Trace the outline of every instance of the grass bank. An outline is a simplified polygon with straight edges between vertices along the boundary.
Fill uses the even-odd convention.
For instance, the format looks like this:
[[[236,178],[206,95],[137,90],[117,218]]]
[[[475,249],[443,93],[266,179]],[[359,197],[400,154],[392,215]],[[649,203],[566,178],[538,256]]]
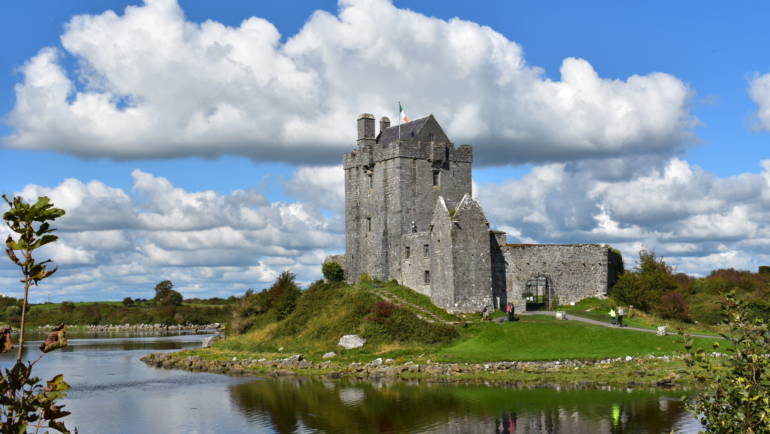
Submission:
[[[401,378],[449,378],[460,381],[490,381],[548,383],[578,383],[625,384],[632,380],[644,384],[657,384],[679,379],[686,366],[674,356],[684,350],[681,337],[604,327],[539,315],[522,316],[519,321],[502,323],[482,322],[477,315],[454,316],[433,306],[427,298],[395,283],[367,282],[355,285],[317,282],[301,293],[292,311],[281,318],[269,309],[251,319],[251,328],[242,334],[227,337],[208,348],[177,353],[172,357],[184,366],[192,357],[209,362],[239,363],[238,370],[261,374],[285,371],[308,375],[325,375],[343,372],[347,375],[370,375],[369,365],[379,375],[396,375]],[[337,345],[339,338],[348,334],[357,334],[368,340],[362,348],[346,350]],[[710,350],[713,339],[695,339],[694,347]],[[304,364],[284,366],[293,354],[301,354]],[[227,364],[214,363],[210,371],[230,370]],[[370,364],[376,359],[386,360],[391,369]],[[337,353],[330,361],[321,357],[328,352]],[[414,365],[432,368],[413,370]],[[595,362],[614,358],[613,363]],[[491,370],[485,366],[495,363]],[[572,361],[564,364],[555,361]]]
[[[695,323],[691,323],[669,318],[662,318],[656,315],[637,310],[630,310],[628,307],[625,308],[624,325],[640,328],[655,330],[659,326],[666,326],[670,332],[675,332],[678,330],[682,330],[690,334],[715,335],[726,330],[722,324],[715,325]],[[617,304],[610,299],[588,298],[577,303],[573,306],[560,306],[556,309],[562,310],[572,315],[609,323],[610,322],[609,311],[611,307],[617,307]]]

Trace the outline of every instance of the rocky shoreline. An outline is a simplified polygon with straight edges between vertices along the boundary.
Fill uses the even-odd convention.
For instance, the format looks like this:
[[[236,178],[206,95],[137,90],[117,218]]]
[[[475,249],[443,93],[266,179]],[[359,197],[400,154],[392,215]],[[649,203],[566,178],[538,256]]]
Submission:
[[[216,373],[232,375],[267,375],[275,377],[288,376],[319,376],[331,379],[347,378],[368,379],[415,379],[419,378],[437,381],[466,381],[476,379],[487,379],[491,375],[499,375],[502,382],[506,382],[506,374],[514,374],[518,372],[547,374],[598,366],[608,368],[615,364],[637,363],[641,361],[664,362],[681,359],[681,356],[650,356],[634,358],[630,356],[597,360],[527,361],[514,361],[479,363],[441,363],[435,362],[417,363],[413,362],[397,363],[390,359],[376,359],[368,363],[356,362],[347,364],[327,360],[319,362],[308,360],[301,355],[294,355],[286,358],[274,359],[250,359],[233,357],[229,360],[211,360],[196,356],[181,357],[172,353],[151,353],[140,359],[150,366],[167,369],[181,369],[191,371]],[[676,383],[677,378],[667,378],[651,382],[656,386],[671,387]],[[639,382],[629,379],[626,384],[650,385],[650,382]]]

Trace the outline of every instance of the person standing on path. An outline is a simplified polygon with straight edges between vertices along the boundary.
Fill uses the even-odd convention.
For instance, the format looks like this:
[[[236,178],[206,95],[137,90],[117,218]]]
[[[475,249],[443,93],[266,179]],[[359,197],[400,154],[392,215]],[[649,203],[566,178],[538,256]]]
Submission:
[[[611,307],[609,314],[611,320],[611,324],[616,324],[616,313],[614,309],[614,308]]]
[[[513,322],[514,320],[514,309],[511,303],[508,303],[506,309],[508,316],[508,320],[509,322]]]
[[[617,313],[618,317],[618,323],[619,327],[623,327],[623,323],[624,309],[621,305],[620,307],[619,305]]]

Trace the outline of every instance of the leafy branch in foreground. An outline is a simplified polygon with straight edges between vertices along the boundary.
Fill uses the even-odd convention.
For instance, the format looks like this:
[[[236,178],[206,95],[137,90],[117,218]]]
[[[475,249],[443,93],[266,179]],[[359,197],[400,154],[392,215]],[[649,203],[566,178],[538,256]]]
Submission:
[[[0,420],[3,432],[26,433],[31,424],[37,433],[47,420],[47,427],[66,433],[70,432],[59,419],[70,413],[63,410],[64,405],[57,405],[56,400],[64,397],[66,392],[70,387],[64,380],[62,375],[58,375],[43,385],[38,377],[32,377],[32,368],[46,353],[68,345],[63,325],[54,329],[40,347],[42,353],[34,362],[22,363],[26,317],[29,295],[29,288],[54,274],[57,268],[48,269],[49,259],[38,263],[32,255],[34,250],[56,241],[59,238],[51,233],[55,231],[48,222],[65,215],[65,211],[53,207],[48,197],[40,197],[35,204],[30,205],[18,196],[11,199],[4,195],[2,197],[9,206],[9,210],[3,214],[3,219],[10,229],[19,235],[17,240],[10,234],[6,240],[6,255],[22,270],[24,293],[22,304],[19,337],[19,344],[15,366],[0,373]],[[13,347],[11,329],[0,329],[0,352],[10,352]]]
[[[768,319],[761,316],[751,315],[746,303],[729,294],[721,306],[730,330],[727,334],[722,335],[731,344],[719,358],[700,349],[692,351],[692,339],[686,338],[685,347],[687,351],[686,361],[697,383],[703,385],[703,389],[689,405],[689,409],[696,415],[708,432],[729,433],[770,433],[770,340],[770,333]],[[714,343],[714,350],[719,349],[719,343]]]

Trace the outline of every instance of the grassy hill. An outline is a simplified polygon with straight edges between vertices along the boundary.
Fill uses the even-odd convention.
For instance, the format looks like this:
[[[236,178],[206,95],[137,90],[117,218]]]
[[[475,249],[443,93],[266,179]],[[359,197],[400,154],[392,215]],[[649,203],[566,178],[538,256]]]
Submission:
[[[448,362],[475,362],[520,360],[597,359],[615,357],[676,354],[684,349],[679,336],[660,337],[654,334],[592,325],[571,321],[561,321],[545,316],[522,316],[519,322],[507,323],[482,322],[477,314],[455,316],[434,306],[428,298],[394,282],[367,282],[355,284],[316,282],[304,291],[297,291],[293,297],[293,308],[286,312],[286,303],[279,301],[290,293],[276,285],[249,302],[259,304],[257,308],[236,307],[236,311],[259,311],[256,315],[246,316],[250,324],[242,334],[233,335],[220,342],[209,352],[210,356],[218,351],[270,358],[289,353],[301,353],[310,359],[320,360],[321,355],[330,351],[336,351],[342,360],[370,360],[377,357],[393,358],[397,360],[424,359]],[[339,338],[347,334],[357,334],[368,340],[362,349],[345,351],[337,345]],[[711,339],[695,339],[696,347],[710,349]],[[269,298],[275,303],[268,307]]]
[[[282,317],[281,313],[285,308],[285,303],[277,302],[268,309],[253,309],[260,312],[250,318],[251,324],[243,334],[230,337],[217,346],[222,349],[258,353],[277,353],[282,347],[284,352],[297,352],[317,356],[329,351],[338,350],[337,343],[342,335],[355,334],[367,339],[366,350],[351,352],[356,354],[386,351],[390,354],[419,351],[427,347],[438,348],[459,338],[460,334],[457,327],[428,319],[419,307],[388,301],[376,293],[373,285],[349,285],[341,282],[333,283],[316,282],[299,295],[291,312]],[[281,299],[274,295],[282,290],[277,285],[263,293],[263,299]],[[419,295],[404,287],[398,287],[402,291],[410,291],[412,297],[419,300]],[[449,319],[454,317],[444,312]],[[253,304],[261,300],[251,300]],[[389,284],[389,288],[396,284]]]

